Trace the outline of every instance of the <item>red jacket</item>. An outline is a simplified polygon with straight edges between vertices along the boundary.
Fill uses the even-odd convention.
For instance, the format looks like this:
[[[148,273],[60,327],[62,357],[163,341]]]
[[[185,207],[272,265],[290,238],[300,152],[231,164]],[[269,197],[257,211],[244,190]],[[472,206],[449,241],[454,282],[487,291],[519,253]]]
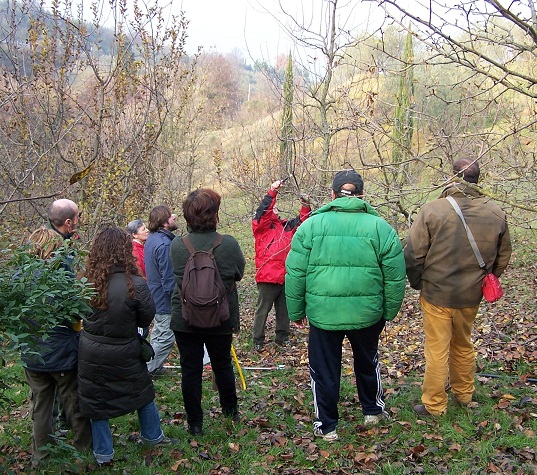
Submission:
[[[132,245],[133,243],[133,255],[135,259],[137,265],[141,272],[142,277],[146,278],[146,271],[144,259],[144,245],[134,240],[133,239]]]
[[[272,211],[276,201],[277,192],[270,190],[263,199],[252,222],[252,229],[255,240],[255,255],[256,273],[255,278],[256,282],[284,284],[285,278],[285,261],[290,249],[291,240],[297,228],[310,214],[312,208],[303,205],[298,216],[289,220],[282,220]]]

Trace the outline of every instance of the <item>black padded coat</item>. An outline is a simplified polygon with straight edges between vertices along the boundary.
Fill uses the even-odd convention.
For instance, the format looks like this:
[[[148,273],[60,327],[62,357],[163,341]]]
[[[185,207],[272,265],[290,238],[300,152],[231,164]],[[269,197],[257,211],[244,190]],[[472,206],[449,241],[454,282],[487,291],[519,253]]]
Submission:
[[[81,411],[84,416],[97,420],[114,418],[141,408],[151,402],[155,396],[154,388],[145,363],[140,358],[141,347],[137,333],[137,327],[148,327],[155,315],[155,307],[145,280],[138,276],[132,276],[136,291],[136,299],[129,298],[126,275],[123,268],[115,268],[109,279],[107,303],[109,307],[104,310],[96,309],[84,324],[80,339],[78,371],[79,385],[79,402]]]

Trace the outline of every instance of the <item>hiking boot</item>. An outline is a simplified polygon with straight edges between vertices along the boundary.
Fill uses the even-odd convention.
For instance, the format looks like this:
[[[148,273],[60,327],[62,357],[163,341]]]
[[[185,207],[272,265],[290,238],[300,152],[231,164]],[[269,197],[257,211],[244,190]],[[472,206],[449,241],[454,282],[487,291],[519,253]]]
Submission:
[[[283,348],[291,346],[290,342],[287,338],[286,340],[280,341],[275,341],[275,344],[279,347]]]
[[[390,418],[389,414],[385,411],[381,413],[376,415],[365,415],[364,420],[364,424],[367,426],[372,426],[377,424],[382,420],[389,420]]]
[[[426,408],[423,404],[417,404],[413,406],[413,410],[417,415],[422,416],[432,416],[432,415]]]
[[[160,366],[160,367],[149,373],[151,378],[153,379],[154,378],[164,376],[166,375],[168,371],[166,367],[165,369],[164,366]]]
[[[264,344],[260,343],[254,343],[254,349],[256,352],[260,352],[263,351],[264,347]]]
[[[315,427],[314,430],[314,436],[319,437],[326,441],[332,442],[338,440],[339,438],[338,434],[337,434],[336,430],[331,431],[325,434],[324,434],[320,428]]]
[[[463,402],[460,400],[455,396],[454,395],[454,400],[456,404],[457,405],[461,407],[468,407],[471,403],[472,402],[471,400],[467,402]]]

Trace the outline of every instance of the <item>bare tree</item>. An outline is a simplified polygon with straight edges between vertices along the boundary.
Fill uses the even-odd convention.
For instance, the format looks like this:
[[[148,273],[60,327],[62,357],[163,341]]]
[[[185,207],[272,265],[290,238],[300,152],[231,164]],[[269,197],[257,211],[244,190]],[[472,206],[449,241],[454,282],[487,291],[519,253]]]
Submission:
[[[4,32],[5,46],[2,50],[2,84],[0,100],[7,112],[0,120],[0,175],[2,207],[0,213],[13,216],[16,207],[25,216],[32,210],[41,215],[51,196],[67,195],[76,200],[85,212],[87,225],[96,225],[103,220],[121,223],[147,210],[159,189],[159,173],[163,165],[158,146],[163,127],[175,98],[169,92],[183,86],[183,97],[190,83],[191,71],[185,63],[186,19],[182,16],[167,19],[157,4],[147,6],[145,12],[138,7],[130,11],[125,2],[109,3],[111,21],[104,27],[99,19],[105,3],[94,2],[92,23],[85,21],[83,10],[69,2],[53,1],[50,11],[30,0],[6,3],[10,21]]]
[[[422,45],[420,63],[426,67],[431,75],[436,76],[433,71],[451,66],[452,75],[443,77],[441,85],[430,80],[426,94],[446,110],[459,109],[460,124],[471,127],[441,127],[439,122],[436,130],[431,129],[429,150],[425,153],[419,153],[416,158],[429,166],[434,165],[430,158],[432,148],[443,152],[438,158],[448,163],[462,154],[479,159],[484,166],[486,192],[516,209],[537,211],[537,202],[534,191],[535,175],[535,134],[537,126],[535,111],[535,99],[537,95],[537,77],[535,73],[537,37],[537,18],[534,0],[507,2],[495,0],[463,1],[450,4],[434,0],[427,2],[400,2],[393,0],[375,0],[385,11],[387,20],[406,30],[412,24],[412,33]],[[514,209],[512,220],[522,222]],[[442,161],[436,160],[436,167],[443,168]]]

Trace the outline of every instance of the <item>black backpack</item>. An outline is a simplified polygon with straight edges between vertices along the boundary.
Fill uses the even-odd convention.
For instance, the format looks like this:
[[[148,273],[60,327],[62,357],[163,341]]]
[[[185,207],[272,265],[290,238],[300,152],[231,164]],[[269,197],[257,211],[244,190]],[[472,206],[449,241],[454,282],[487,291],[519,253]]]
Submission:
[[[187,236],[181,237],[190,255],[185,267],[181,288],[182,306],[182,316],[188,325],[204,329],[217,327],[230,318],[227,294],[218,269],[213,253],[214,249],[220,245],[223,239],[222,235],[218,234],[215,242],[209,251],[197,251],[192,245]]]

